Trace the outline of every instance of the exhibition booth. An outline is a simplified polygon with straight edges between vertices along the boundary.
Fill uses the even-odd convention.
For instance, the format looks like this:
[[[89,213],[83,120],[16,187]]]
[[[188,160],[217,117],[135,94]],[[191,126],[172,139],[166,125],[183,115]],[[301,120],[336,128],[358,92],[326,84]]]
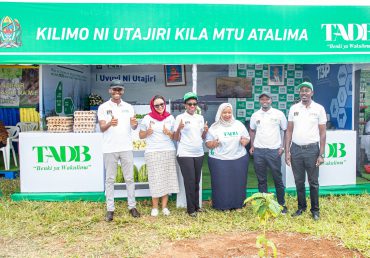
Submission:
[[[153,95],[162,94],[168,99],[168,108],[174,116],[184,111],[181,99],[185,92],[194,91],[198,94],[201,111],[209,125],[213,122],[218,105],[223,102],[231,102],[235,108],[235,117],[247,125],[251,114],[259,109],[258,96],[263,91],[271,92],[274,106],[286,114],[298,96],[297,85],[306,79],[314,83],[316,101],[324,106],[328,116],[326,156],[325,162],[320,171],[320,186],[332,186],[356,185],[356,171],[359,127],[369,113],[369,109],[360,109],[360,80],[366,73],[352,64],[370,63],[370,46],[367,40],[369,30],[366,23],[370,7],[312,6],[209,5],[199,4],[99,4],[27,3],[0,3],[1,9],[9,11],[0,15],[2,27],[11,28],[0,33],[0,63],[3,69],[21,69],[10,78],[2,74],[0,89],[3,94],[0,99],[1,109],[18,109],[19,118],[9,119],[9,124],[21,119],[21,109],[31,107],[39,112],[40,128],[46,130],[47,118],[57,116],[72,116],[74,111],[93,110],[97,108],[92,103],[92,94],[105,100],[109,98],[107,87],[113,79],[123,80],[126,88],[124,100],[134,105],[136,115],[146,115],[145,107]],[[45,132],[20,132],[19,139],[21,193],[13,195],[14,200],[27,199],[55,200],[59,199],[104,199],[104,173],[101,150],[102,134],[98,133]],[[295,187],[290,168],[283,166],[286,187]],[[135,162],[139,169],[143,165],[142,150],[137,150],[135,156]],[[26,88],[25,73],[36,79],[35,70],[38,80]],[[220,78],[232,78],[236,85],[222,84]],[[137,183],[137,191],[147,188],[141,196],[148,196],[147,186]],[[275,69],[281,77],[278,83],[270,78]],[[9,66],[19,64],[39,64],[35,67]],[[170,71],[174,69],[178,76],[173,80]],[[32,116],[23,114],[23,120],[30,120]],[[121,192],[117,197],[124,197],[124,183]],[[365,107],[369,97],[364,95]],[[39,99],[34,98],[36,87]],[[370,86],[366,82],[365,95]],[[348,18],[358,23],[347,23]],[[311,17],[308,21],[300,17]],[[240,93],[238,87],[246,89]]]

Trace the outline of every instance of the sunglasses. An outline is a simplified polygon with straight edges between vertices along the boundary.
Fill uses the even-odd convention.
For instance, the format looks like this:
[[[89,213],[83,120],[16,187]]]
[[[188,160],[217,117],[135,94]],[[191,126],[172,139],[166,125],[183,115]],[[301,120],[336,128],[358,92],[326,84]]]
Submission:
[[[155,108],[164,107],[164,103],[160,103],[162,104],[158,104],[154,105]]]
[[[191,106],[197,106],[199,104],[195,103],[186,103],[186,105]]]

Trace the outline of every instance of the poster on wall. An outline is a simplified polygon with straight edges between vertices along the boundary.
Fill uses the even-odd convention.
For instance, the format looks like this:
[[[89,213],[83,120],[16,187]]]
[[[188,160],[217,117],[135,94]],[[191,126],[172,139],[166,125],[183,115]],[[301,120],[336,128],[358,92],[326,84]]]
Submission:
[[[39,71],[37,67],[8,66],[0,66],[0,106],[5,107],[35,107],[39,102]]]
[[[84,110],[88,107],[87,98],[90,93],[90,68],[87,66],[65,66],[45,65],[43,68],[43,85],[45,85],[43,92],[43,103],[45,115],[49,116],[57,114],[60,115],[72,115],[74,110]]]
[[[269,77],[269,85],[284,85],[284,65],[269,65],[269,71],[268,69]]]
[[[252,97],[252,80],[251,78],[229,77],[220,77],[216,79],[216,97],[219,98],[248,98]]]
[[[314,89],[314,93],[313,97],[314,101],[323,105],[327,114],[329,123],[328,125],[328,129],[344,129],[351,130],[352,128],[353,115],[352,108],[353,103],[352,96],[352,65],[330,64],[321,64],[319,65],[304,65],[303,74],[303,80],[312,82]]]
[[[269,92],[272,97],[272,107],[281,110],[287,117],[289,112],[290,107],[299,99],[299,95],[296,86],[302,83],[303,66],[299,64],[271,65],[265,64],[248,64],[244,65],[238,65],[236,70],[234,71],[233,75],[239,77],[252,78],[252,96],[245,98],[236,98],[236,119],[243,122],[249,120],[252,114],[256,111],[260,109],[259,96],[262,92]],[[275,66],[278,70],[277,74],[282,74],[282,83],[274,82],[274,85],[272,85],[270,72],[273,74],[274,68]]]
[[[166,65],[164,66],[165,72],[165,80],[166,86],[182,86],[186,85],[186,79],[185,66],[183,65]]]

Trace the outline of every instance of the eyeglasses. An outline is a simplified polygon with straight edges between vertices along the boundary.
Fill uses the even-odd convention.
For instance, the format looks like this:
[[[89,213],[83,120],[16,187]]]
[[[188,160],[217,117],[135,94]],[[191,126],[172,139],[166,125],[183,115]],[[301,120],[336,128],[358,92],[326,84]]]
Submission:
[[[186,105],[191,106],[197,106],[199,104],[195,103],[186,103]]]
[[[154,105],[155,108],[164,107],[164,103],[160,103],[162,104],[158,104]]]
[[[302,89],[298,92],[303,93],[310,93],[311,91],[311,89]]]

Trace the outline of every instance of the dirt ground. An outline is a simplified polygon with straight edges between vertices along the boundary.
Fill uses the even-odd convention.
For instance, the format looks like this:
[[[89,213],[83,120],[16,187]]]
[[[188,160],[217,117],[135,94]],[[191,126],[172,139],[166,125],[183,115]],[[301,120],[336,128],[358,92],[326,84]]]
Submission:
[[[147,255],[147,257],[223,257],[229,257],[242,258],[257,257],[258,250],[255,245],[257,233],[231,233],[223,235],[210,235],[197,239],[184,240],[164,243],[157,251]],[[313,236],[295,233],[268,233],[266,237],[274,242],[278,250],[278,257],[305,257],[309,258],[318,257],[364,257],[359,253],[346,248],[338,241],[316,238]]]

